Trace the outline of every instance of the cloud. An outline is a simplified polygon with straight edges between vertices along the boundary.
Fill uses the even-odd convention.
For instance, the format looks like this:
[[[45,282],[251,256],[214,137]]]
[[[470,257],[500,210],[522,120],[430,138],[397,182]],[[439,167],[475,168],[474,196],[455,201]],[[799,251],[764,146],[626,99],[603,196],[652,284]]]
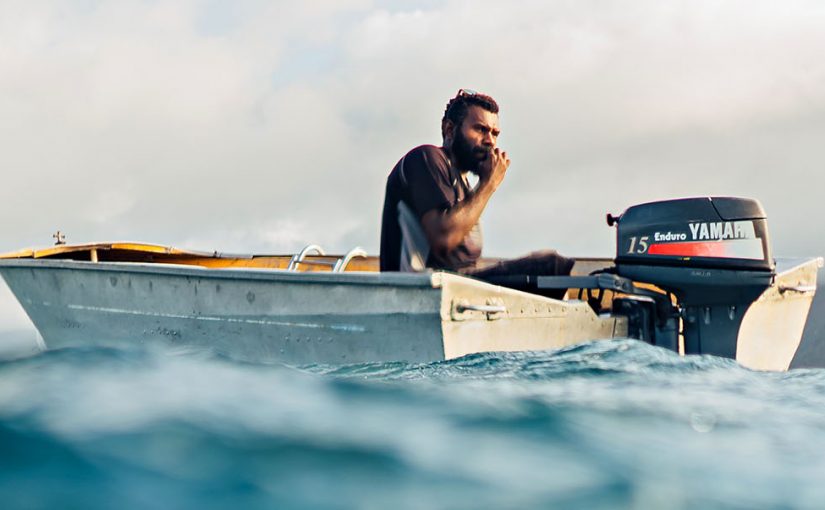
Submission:
[[[551,246],[572,254],[610,256],[613,233],[602,225],[604,215],[643,200],[715,193],[757,196],[766,204],[779,254],[825,254],[825,237],[806,235],[823,187],[821,140],[825,119],[824,7],[818,2],[673,2],[529,1],[514,3],[451,0],[421,4],[390,2],[192,2],[49,2],[5,4],[0,8],[0,169],[0,212],[5,218],[0,250],[47,244],[57,227],[69,233],[69,241],[132,239],[231,252],[270,250],[292,252],[310,241],[340,252],[359,244],[376,253],[384,179],[393,164],[413,145],[439,142],[439,120],[447,98],[462,86],[490,92],[502,103],[502,145],[510,151],[514,165],[483,217],[489,255],[510,255]]]

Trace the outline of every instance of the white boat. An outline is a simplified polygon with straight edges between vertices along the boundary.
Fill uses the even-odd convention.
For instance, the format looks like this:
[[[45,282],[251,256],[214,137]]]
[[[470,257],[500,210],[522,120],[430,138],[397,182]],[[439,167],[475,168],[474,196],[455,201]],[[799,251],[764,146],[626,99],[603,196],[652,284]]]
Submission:
[[[310,255],[312,246],[293,256],[202,253],[137,243],[99,243],[14,252],[0,256],[0,272],[49,347],[151,343],[202,345],[240,359],[271,360],[294,364],[383,362],[388,361],[431,362],[478,352],[554,349],[580,342],[629,336],[685,354],[704,353],[730,357],[751,368],[777,370],[806,366],[825,366],[825,298],[822,259],[772,259],[763,212],[737,199],[707,198],[646,204],[629,209],[619,220],[616,259],[578,259],[571,277],[520,275],[489,282],[446,272],[378,273],[376,260],[357,249],[343,256]],[[710,206],[713,211],[743,207],[749,217],[706,220],[690,208]],[[740,250],[723,256],[711,252],[685,257],[678,250]],[[569,288],[566,299],[551,299],[540,294],[559,288]],[[701,238],[704,229],[720,238],[685,241],[691,231]],[[759,257],[741,250],[759,250]],[[692,210],[687,220],[679,215]]]

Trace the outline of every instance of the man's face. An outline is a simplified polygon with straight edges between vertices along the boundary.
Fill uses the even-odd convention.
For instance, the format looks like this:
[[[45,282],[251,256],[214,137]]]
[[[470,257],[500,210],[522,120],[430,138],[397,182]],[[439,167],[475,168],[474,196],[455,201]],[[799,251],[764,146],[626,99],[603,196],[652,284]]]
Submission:
[[[455,129],[452,144],[450,148],[462,171],[475,171],[479,164],[486,159],[495,147],[500,131],[499,126],[498,115],[488,111],[478,106],[470,106],[466,117],[459,127]]]

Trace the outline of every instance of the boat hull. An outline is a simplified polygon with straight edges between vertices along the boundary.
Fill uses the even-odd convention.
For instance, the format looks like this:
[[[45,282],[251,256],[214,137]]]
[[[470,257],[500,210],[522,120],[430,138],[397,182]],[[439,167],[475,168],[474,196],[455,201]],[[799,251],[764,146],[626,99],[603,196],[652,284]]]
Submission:
[[[385,361],[431,362],[483,351],[549,349],[584,341],[627,335],[626,323],[620,318],[595,315],[586,303],[559,301],[495,286],[468,278],[445,273],[308,273],[255,269],[235,270],[173,265],[21,259],[1,261],[0,272],[41,334],[48,348],[84,345],[125,345],[154,343],[203,346],[237,358],[261,361],[279,361],[291,364],[380,362]],[[501,311],[483,311],[490,305]]]

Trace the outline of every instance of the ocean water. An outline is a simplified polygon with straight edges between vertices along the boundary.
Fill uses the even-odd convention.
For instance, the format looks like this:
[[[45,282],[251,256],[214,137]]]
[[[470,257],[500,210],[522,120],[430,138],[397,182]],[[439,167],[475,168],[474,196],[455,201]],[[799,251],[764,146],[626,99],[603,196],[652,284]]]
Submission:
[[[3,509],[74,508],[233,508],[404,509],[629,508],[776,509],[825,508],[825,370],[799,370],[786,373],[754,372],[717,357],[683,357],[630,339],[587,343],[553,352],[491,353],[425,365],[400,363],[300,367],[242,362],[200,350],[86,348],[55,350],[0,363],[0,505]]]

